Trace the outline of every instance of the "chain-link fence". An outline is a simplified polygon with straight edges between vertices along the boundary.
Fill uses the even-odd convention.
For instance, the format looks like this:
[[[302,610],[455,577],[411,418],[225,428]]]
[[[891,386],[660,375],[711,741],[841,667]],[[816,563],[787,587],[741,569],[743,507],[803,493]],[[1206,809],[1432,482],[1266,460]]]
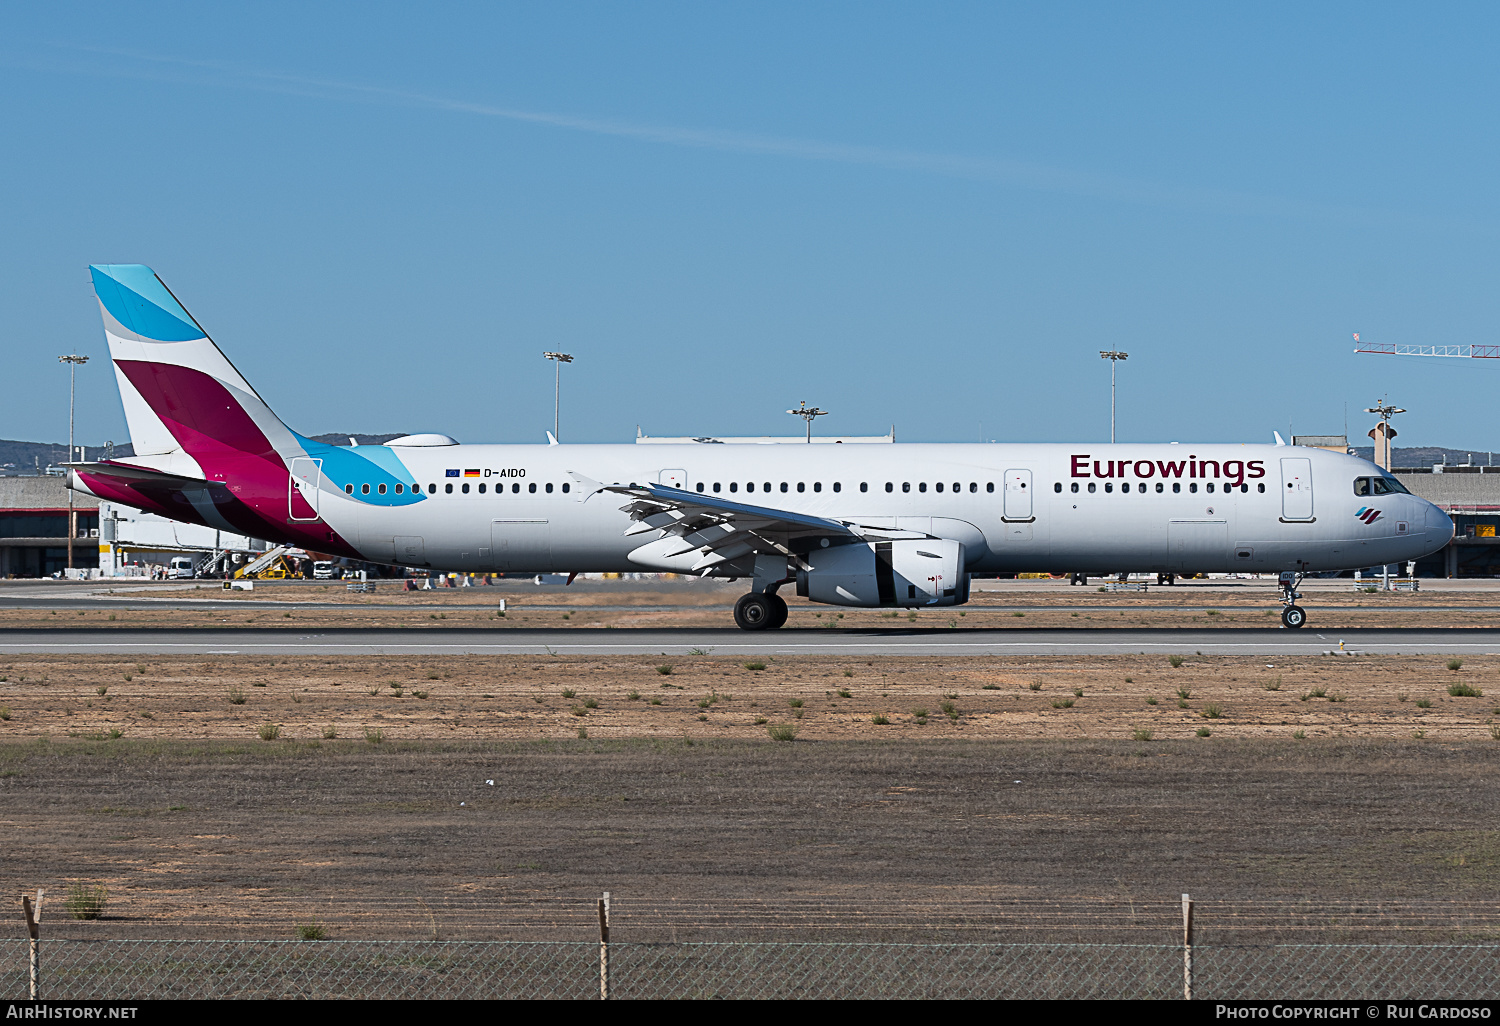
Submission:
[[[602,994],[599,942],[441,941],[215,941],[43,940],[39,946],[38,996],[47,1000],[134,1000],[176,998],[597,998]],[[1086,944],[734,943],[609,943],[608,994],[614,998],[1181,998],[1184,994],[1184,948],[1179,945]],[[1193,997],[1200,999],[1500,999],[1500,945],[1301,945],[1193,946]],[[29,950],[25,939],[0,945],[6,1000],[27,998]]]

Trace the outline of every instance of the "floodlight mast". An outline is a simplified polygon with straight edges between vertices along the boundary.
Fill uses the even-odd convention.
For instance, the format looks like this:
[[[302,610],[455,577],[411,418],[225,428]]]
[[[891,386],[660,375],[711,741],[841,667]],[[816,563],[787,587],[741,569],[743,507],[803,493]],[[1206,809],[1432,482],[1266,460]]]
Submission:
[[[801,417],[805,420],[807,433],[806,438],[807,443],[810,444],[811,438],[811,428],[814,418],[826,415],[830,411],[823,411],[815,407],[808,408],[804,400],[799,402],[799,408],[786,411],[788,414]]]
[[[1110,350],[1112,351],[1100,351],[1101,358],[1109,360],[1111,364],[1111,444],[1115,443],[1116,439],[1115,423],[1116,419],[1116,366],[1119,361],[1128,359],[1128,353]]]
[[[75,403],[76,387],[76,370],[79,365],[87,363],[90,358],[86,355],[80,356],[75,353],[58,357],[60,362],[69,364],[70,378],[69,448],[67,462],[72,463],[76,457],[74,445]],[[67,569],[73,569],[74,559],[74,539],[77,533],[76,514],[74,506],[74,492],[68,488],[68,522]]]
[[[1394,407],[1388,404],[1388,399],[1384,399],[1372,408],[1366,408],[1365,412],[1376,414],[1380,417],[1380,423],[1368,433],[1375,443],[1373,455],[1375,463],[1388,471],[1391,469],[1392,457],[1391,439],[1397,434],[1390,426],[1391,416],[1407,412],[1405,409]]]
[[[553,438],[560,441],[559,425],[560,403],[560,364],[573,362],[573,355],[557,352],[544,352],[544,358],[554,361],[555,367],[555,388],[554,427]]]

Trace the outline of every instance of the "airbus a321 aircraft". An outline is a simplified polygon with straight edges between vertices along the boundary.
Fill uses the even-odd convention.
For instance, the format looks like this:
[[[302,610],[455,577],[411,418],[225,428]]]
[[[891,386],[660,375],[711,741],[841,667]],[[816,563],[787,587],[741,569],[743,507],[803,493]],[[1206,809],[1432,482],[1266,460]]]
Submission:
[[[784,586],[816,602],[858,607],[956,606],[968,601],[970,574],[1050,571],[1127,572],[1293,572],[1283,594],[1282,623],[1295,629],[1307,620],[1294,587],[1302,574],[1413,560],[1443,547],[1454,533],[1449,517],[1370,462],[1312,448],[1239,444],[903,444],[463,445],[441,434],[413,434],[379,445],[336,447],[307,438],[286,427],[149,267],[126,264],[90,267],[135,455],[70,466],[69,487],[178,520],[361,560],[436,571],[555,573],[659,571],[751,581],[733,616],[744,630],[778,628],[787,620]]]

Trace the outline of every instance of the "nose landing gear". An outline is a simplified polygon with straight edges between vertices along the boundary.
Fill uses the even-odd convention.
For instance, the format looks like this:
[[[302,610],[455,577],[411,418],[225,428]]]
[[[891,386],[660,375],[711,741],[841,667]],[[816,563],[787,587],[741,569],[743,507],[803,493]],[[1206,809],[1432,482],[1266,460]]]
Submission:
[[[1282,595],[1283,609],[1281,615],[1281,621],[1284,627],[1290,629],[1298,629],[1305,625],[1307,618],[1306,611],[1294,603],[1302,597],[1297,588],[1306,575],[1304,571],[1282,572],[1279,578],[1279,585]]]

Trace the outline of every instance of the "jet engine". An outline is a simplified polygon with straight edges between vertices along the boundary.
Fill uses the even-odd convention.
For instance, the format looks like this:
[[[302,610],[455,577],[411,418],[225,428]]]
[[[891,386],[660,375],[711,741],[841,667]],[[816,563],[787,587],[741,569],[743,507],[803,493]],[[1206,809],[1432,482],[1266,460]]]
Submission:
[[[813,569],[797,571],[796,594],[821,603],[865,607],[953,606],[969,601],[969,575],[964,572],[963,546],[957,541],[945,539],[905,539],[885,542],[854,543],[813,550],[804,557]]]

